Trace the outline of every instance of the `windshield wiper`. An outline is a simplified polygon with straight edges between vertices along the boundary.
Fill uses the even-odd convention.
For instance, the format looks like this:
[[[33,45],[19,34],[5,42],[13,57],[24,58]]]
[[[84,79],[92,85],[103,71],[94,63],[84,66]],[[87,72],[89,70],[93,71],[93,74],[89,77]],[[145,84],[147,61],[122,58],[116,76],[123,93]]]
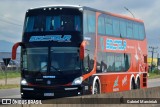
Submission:
[[[60,73],[63,73],[61,70],[53,66],[49,67],[52,68]],[[51,71],[53,71],[52,69]]]

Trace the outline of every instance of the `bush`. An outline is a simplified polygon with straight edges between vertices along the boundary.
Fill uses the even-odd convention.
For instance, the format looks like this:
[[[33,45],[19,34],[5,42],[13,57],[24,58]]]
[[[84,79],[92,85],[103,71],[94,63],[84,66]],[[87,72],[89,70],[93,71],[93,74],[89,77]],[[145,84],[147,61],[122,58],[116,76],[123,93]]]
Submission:
[[[160,70],[156,69],[155,70],[154,68],[153,73],[158,74],[160,74]]]

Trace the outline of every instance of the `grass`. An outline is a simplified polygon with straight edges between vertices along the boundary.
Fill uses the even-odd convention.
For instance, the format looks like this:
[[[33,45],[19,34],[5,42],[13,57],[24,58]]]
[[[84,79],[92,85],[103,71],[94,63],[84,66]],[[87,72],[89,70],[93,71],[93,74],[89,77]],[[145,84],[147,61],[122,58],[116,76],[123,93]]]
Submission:
[[[4,89],[17,88],[21,86],[18,84],[13,84],[1,85],[0,83],[0,89]]]
[[[16,78],[21,76],[20,72],[18,71],[0,71],[0,79],[4,79],[5,77],[5,72],[7,72],[7,78]]]
[[[149,77],[147,78],[151,79],[160,78],[160,74],[154,73],[149,73]]]

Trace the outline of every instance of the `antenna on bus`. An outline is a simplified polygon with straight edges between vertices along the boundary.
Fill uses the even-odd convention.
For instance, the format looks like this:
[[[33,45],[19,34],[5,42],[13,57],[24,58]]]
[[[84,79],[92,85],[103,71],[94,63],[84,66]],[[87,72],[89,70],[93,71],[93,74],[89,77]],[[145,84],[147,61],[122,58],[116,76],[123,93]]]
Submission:
[[[126,7],[124,7],[126,11],[127,10],[133,17],[134,18],[135,18],[134,14]]]

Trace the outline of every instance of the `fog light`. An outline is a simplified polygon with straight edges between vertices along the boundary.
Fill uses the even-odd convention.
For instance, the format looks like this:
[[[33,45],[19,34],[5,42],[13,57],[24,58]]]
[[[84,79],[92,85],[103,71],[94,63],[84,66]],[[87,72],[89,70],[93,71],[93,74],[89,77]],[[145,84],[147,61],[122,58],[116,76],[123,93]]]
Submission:
[[[81,95],[80,91],[79,93],[78,91],[78,95]]]
[[[28,85],[27,81],[24,79],[21,80],[21,85]]]

